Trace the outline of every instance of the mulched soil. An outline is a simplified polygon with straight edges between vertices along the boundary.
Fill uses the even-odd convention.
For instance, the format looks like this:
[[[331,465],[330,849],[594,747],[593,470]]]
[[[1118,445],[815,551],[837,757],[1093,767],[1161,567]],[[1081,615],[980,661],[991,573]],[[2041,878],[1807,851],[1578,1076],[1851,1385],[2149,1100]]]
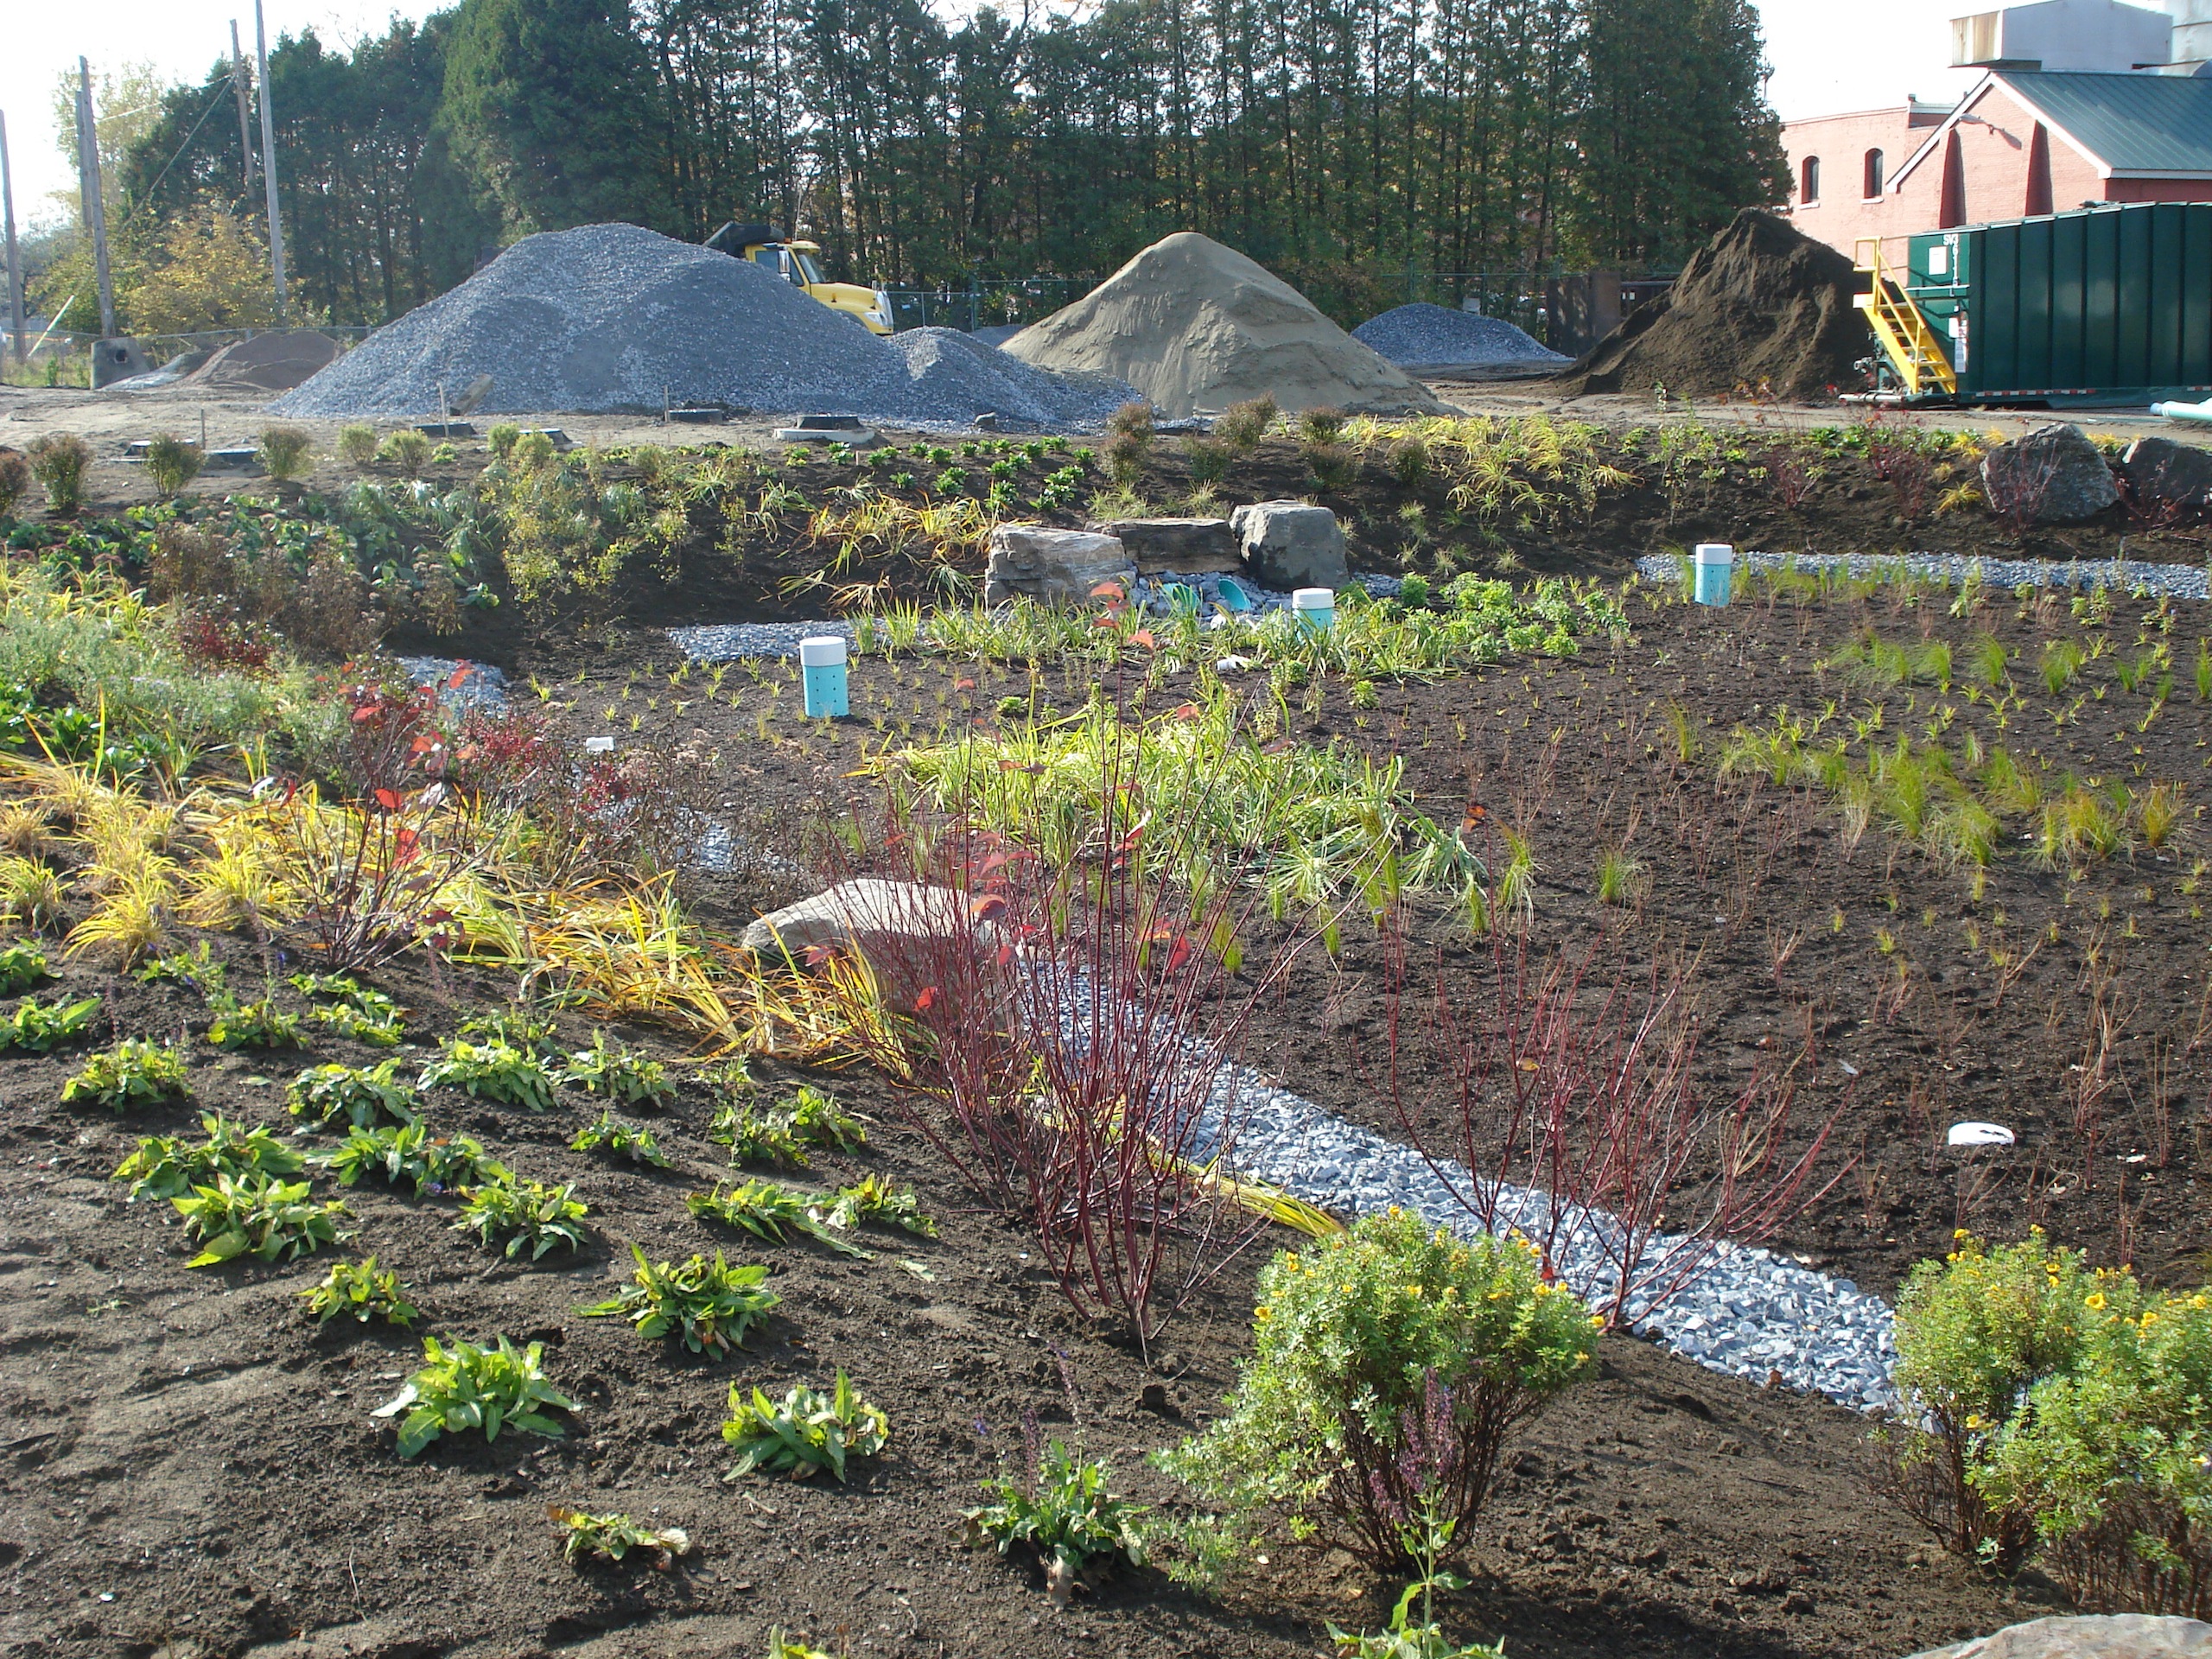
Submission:
[[[1141,1458],[1214,1413],[1248,1344],[1250,1261],[1173,1325],[1155,1366],[1075,1325],[1015,1231],[983,1215],[868,1076],[826,1080],[874,1125],[867,1154],[817,1160],[817,1184],[874,1167],[911,1181],[947,1226],[938,1244],[890,1239],[868,1263],[719,1234],[681,1205],[724,1166],[696,1084],[655,1128],[680,1168],[658,1174],[565,1147],[594,1109],[575,1096],[546,1116],[434,1096],[430,1116],[531,1176],[576,1181],[593,1210],[590,1249],[525,1267],[449,1230],[450,1203],[357,1187],[358,1242],[420,1291],[429,1331],[537,1338],[580,1413],[566,1439],[442,1443],[406,1465],[368,1412],[395,1392],[420,1349],[399,1332],[315,1332],[291,1295],[328,1262],[189,1270],[173,1218],[105,1179],[141,1133],[185,1133],[200,1108],[286,1128],[280,1084],[299,1064],[373,1054],[328,1040],[305,1054],[227,1056],[196,1041],[193,1103],[121,1120],[57,1102],[77,1052],[0,1058],[1,1654],[229,1656],[321,1630],[313,1652],[404,1655],[757,1653],[775,1623],[855,1655],[1315,1654],[1329,1622],[1379,1627],[1395,1593],[1337,1555],[1293,1548],[1211,1603],[1143,1571],[1054,1613],[1033,1569],[963,1548],[956,1516],[986,1474],[1020,1464],[1023,1414],[1108,1458],[1131,1497],[1173,1501]],[[1800,1059],[1801,1125],[1834,1115],[1835,1186],[1778,1235],[1779,1246],[1883,1292],[1961,1224],[2010,1238],[2029,1225],[2164,1279],[2199,1276],[2206,933],[2194,886],[2207,722],[2189,683],[2194,612],[2171,634],[2182,688],[2160,713],[2116,683],[2147,607],[2121,601],[2106,628],[2000,594],[1972,618],[1887,595],[1699,610],[1634,601],[1634,641],[1562,663],[1515,662],[1439,684],[1382,684],[1366,710],[1332,684],[1302,734],[1403,755],[1423,810],[1525,830],[1540,864],[1531,942],[1641,964],[1669,950],[1699,952],[1709,1087]],[[1878,1494],[1862,1417],[1607,1339],[1603,1372],[1528,1431],[1473,1542],[1474,1586],[1450,1599],[1450,1628],[1522,1655],[1891,1656],[2038,1615],[2056,1596],[2032,1574],[2008,1587],[1936,1554]],[[812,809],[871,803],[863,750],[988,717],[1029,676],[934,662],[857,663],[850,722],[807,729],[789,664],[731,669],[712,700],[649,622],[729,620],[785,610],[758,570],[750,585],[680,582],[608,622],[526,623],[512,609],[457,647],[538,683],[564,732],[616,730],[712,749],[740,827],[785,842]],[[2168,847],[2045,873],[2012,841],[1982,893],[1878,826],[1855,846],[1812,795],[1713,776],[1727,729],[1836,701],[1839,724],[1882,704],[1885,741],[1941,720],[2093,777],[2183,785],[2183,819]],[[1250,1058],[1315,1100],[1395,1134],[1406,1130],[1379,1089],[1388,990],[1382,948],[1359,927],[1255,1014]],[[721,1479],[727,1387],[828,1382],[841,1365],[892,1416],[892,1450],[842,1490]],[[626,1279],[632,1239],[658,1258],[723,1248],[772,1264],[785,1306],[743,1357],[711,1364],[574,1313]],[[563,1565],[543,1506],[558,1502],[687,1526],[701,1548],[675,1572]],[[1856,692],[1816,665],[1862,630],[1958,645],[1957,685]],[[417,1011],[410,1058],[511,985],[406,966],[377,979]],[[198,999],[69,965],[60,989],[103,991],[114,1033],[202,1032]],[[2008,731],[1963,696],[1967,638],[1986,627],[2022,652]],[[807,883],[733,876],[698,893],[707,919],[731,929]],[[1614,571],[1643,541],[1557,545],[1516,537],[1526,568]],[[2063,697],[2045,696],[2033,663],[2046,637],[2112,642]],[[1644,883],[1630,906],[1598,906],[1593,868],[1631,821]],[[1414,906],[1415,959],[1479,967],[1485,950],[1433,906]],[[2104,1096],[2076,1122],[2092,999],[2120,1014]],[[1936,1143],[1960,1118],[2009,1123],[2020,1146],[1965,1160]],[[1999,1002],[1987,946],[2042,941]],[[1675,758],[1669,699],[1701,722],[1700,760]],[[1072,707],[1089,682],[1046,671],[1046,699]],[[261,976],[260,959],[231,939],[234,976]],[[1288,454],[1249,493],[1290,487]],[[619,1033],[679,1058],[659,1034]]]

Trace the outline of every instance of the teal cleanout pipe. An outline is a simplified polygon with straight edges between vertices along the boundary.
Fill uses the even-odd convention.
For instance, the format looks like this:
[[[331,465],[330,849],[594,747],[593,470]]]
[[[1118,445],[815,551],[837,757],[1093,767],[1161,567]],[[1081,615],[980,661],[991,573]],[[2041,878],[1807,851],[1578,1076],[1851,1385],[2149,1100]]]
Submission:
[[[2212,402],[2196,404],[2173,403],[2155,403],[2151,407],[2151,414],[2170,419],[2212,424]]]

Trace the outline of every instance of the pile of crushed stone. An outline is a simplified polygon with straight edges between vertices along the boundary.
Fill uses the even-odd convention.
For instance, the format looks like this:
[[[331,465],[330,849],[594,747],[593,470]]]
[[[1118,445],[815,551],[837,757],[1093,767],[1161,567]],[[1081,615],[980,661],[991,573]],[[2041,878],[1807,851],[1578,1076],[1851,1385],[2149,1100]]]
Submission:
[[[1018,425],[1090,427],[1100,424],[1116,409],[1136,399],[1136,391],[1126,382],[1102,375],[1057,372],[1029,365],[960,330],[931,327],[899,334],[887,343],[904,362],[911,377],[916,417],[962,423],[987,410]]]
[[[666,404],[750,411],[836,414],[905,424],[964,423],[988,411],[1052,425],[1079,423],[1066,410],[1092,410],[1109,396],[1090,380],[1066,388],[1039,371],[1024,370],[1025,384],[1001,388],[927,343],[910,355],[757,265],[626,224],[604,224],[526,237],[461,286],[374,332],[356,348],[270,406],[277,414],[323,418],[423,417],[488,377],[479,413],[657,412]],[[1049,416],[1002,410],[1000,399],[1018,394]]]
[[[1572,359],[1548,348],[1511,322],[1476,313],[1452,310],[1429,302],[1413,302],[1386,311],[1354,328],[1351,334],[1389,360],[1408,370],[1501,370],[1517,374],[1540,374],[1567,366]]]
[[[1266,395],[1287,410],[1327,405],[1354,413],[1442,413],[1443,405],[1394,364],[1334,325],[1299,292],[1246,257],[1195,232],[1179,232],[1144,250],[1084,298],[1023,330],[1002,346],[1005,353],[1040,367],[1112,376],[1127,381],[1170,418],[1221,412],[1232,404]]]
[[[1656,384],[1671,392],[1705,395],[1764,385],[1780,397],[1808,399],[1861,386],[1866,378],[1854,365],[1873,349],[1870,331],[1853,304],[1853,268],[1844,254],[1804,236],[1774,213],[1747,208],[1692,258],[1666,293],[1645,302],[1573,366],[1568,383],[1571,391],[1649,393]]]

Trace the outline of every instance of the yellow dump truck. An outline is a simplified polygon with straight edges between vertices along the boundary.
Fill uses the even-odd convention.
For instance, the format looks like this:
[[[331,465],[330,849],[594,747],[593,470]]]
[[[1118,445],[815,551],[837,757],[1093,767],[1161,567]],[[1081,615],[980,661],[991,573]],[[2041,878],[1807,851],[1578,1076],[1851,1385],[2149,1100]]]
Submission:
[[[708,238],[704,245],[756,264],[798,287],[821,303],[852,315],[878,336],[893,334],[891,302],[887,292],[855,284],[825,282],[818,264],[819,245],[810,241],[785,239],[774,226],[730,221]]]

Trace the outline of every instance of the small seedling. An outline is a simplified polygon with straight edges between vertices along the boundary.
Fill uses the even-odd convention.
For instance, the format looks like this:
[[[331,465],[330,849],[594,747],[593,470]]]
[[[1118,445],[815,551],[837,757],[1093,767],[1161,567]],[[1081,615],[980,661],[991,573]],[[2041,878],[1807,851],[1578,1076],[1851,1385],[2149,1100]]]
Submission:
[[[762,1288],[768,1269],[757,1264],[730,1268],[719,1250],[711,1263],[696,1254],[680,1267],[664,1262],[655,1268],[634,1243],[631,1249],[637,1265],[633,1283],[608,1301],[577,1310],[583,1317],[626,1316],[647,1339],[678,1332],[690,1351],[728,1354],[741,1345],[752,1325],[782,1300],[780,1297]]]
[[[812,1236],[832,1249],[855,1258],[867,1259],[868,1253],[836,1236],[813,1213],[821,1199],[761,1180],[748,1180],[726,1192],[718,1185],[711,1193],[692,1193],[685,1201],[693,1216],[741,1228],[772,1243],[786,1243],[788,1231]]]
[[[245,1130],[217,1114],[205,1114],[200,1120],[208,1140],[196,1146],[174,1136],[143,1137],[109,1179],[132,1181],[127,1200],[176,1198],[219,1175],[276,1177],[297,1173],[306,1164],[302,1154],[276,1140],[267,1128],[258,1126]]]
[[[113,1048],[90,1055],[84,1068],[64,1083],[60,1098],[66,1104],[85,1097],[119,1111],[188,1095],[187,1061],[181,1051],[174,1046],[142,1039],[126,1039]]]
[[[658,1552],[657,1567],[663,1571],[671,1570],[675,1559],[689,1553],[691,1542],[685,1530],[677,1528],[653,1529],[639,1525],[630,1516],[620,1514],[594,1515],[558,1505],[549,1505],[547,1516],[564,1529],[563,1557],[572,1564],[591,1556],[621,1562],[632,1549],[649,1549]]]
[[[554,1102],[553,1080],[540,1053],[496,1038],[480,1046],[455,1037],[442,1045],[442,1058],[426,1066],[419,1079],[419,1088],[456,1087],[476,1097],[497,1103],[526,1106],[534,1110],[550,1109]]]
[[[48,976],[48,963],[42,949],[34,942],[20,940],[0,949],[0,995],[11,995],[24,989]]]
[[[826,1093],[803,1084],[792,1096],[764,1111],[746,1102],[724,1105],[710,1126],[709,1137],[731,1147],[733,1161],[774,1161],[798,1166],[808,1165],[808,1146],[849,1151],[866,1146],[866,1128]]]
[[[519,1009],[499,1009],[472,1016],[463,1020],[458,1029],[461,1036],[504,1044],[549,1058],[562,1052],[556,1022],[545,1015]]]
[[[353,1186],[368,1173],[380,1173],[391,1185],[410,1180],[416,1196],[459,1191],[506,1179],[511,1173],[487,1155],[480,1144],[468,1136],[433,1139],[428,1126],[417,1122],[387,1128],[353,1128],[344,1142],[329,1155],[329,1166],[342,1186]]]
[[[804,1479],[825,1471],[844,1483],[849,1459],[874,1455],[888,1440],[888,1423],[884,1413],[854,1391],[846,1373],[840,1369],[833,1392],[826,1394],[802,1384],[791,1387],[780,1403],[773,1402],[756,1386],[747,1399],[741,1385],[732,1385],[728,1403],[732,1415],[723,1427],[724,1440],[739,1449],[739,1461],[725,1478],[734,1480],[756,1471],[788,1473],[792,1479]]]
[[[1144,1509],[1113,1496],[1108,1489],[1109,1473],[1103,1463],[1078,1459],[1057,1439],[1046,1446],[1029,1493],[1007,1476],[983,1483],[982,1489],[997,1501],[963,1512],[969,1547],[991,1540],[1003,1557],[1019,1544],[1033,1549],[1042,1561],[1053,1599],[1063,1605],[1095,1560],[1120,1558],[1141,1566],[1145,1554],[1135,1521]]]
[[[542,1368],[543,1344],[534,1342],[519,1351],[503,1335],[493,1349],[449,1338],[450,1348],[433,1338],[424,1338],[425,1365],[409,1378],[399,1395],[372,1414],[384,1420],[407,1414],[399,1428],[397,1452],[403,1459],[412,1458],[445,1433],[482,1427],[487,1443],[505,1426],[554,1439],[563,1438],[563,1428],[543,1414],[550,1410],[574,1411],[574,1403],[552,1388]]]
[[[177,951],[149,960],[134,971],[133,976],[146,983],[174,982],[187,985],[211,1000],[224,990],[226,981],[226,966],[214,957],[205,940],[190,951]]]
[[[528,1247],[534,1262],[558,1245],[578,1249],[584,1240],[583,1217],[589,1212],[587,1205],[573,1198],[574,1185],[552,1185],[503,1173],[502,1177],[468,1189],[464,1194],[461,1215],[454,1224],[455,1230],[475,1230],[486,1245],[505,1241],[505,1255],[512,1259]]]
[[[420,1315],[420,1310],[410,1302],[395,1271],[378,1269],[376,1256],[370,1255],[359,1263],[334,1262],[321,1282],[297,1293],[321,1325],[325,1325],[342,1313],[365,1325],[373,1319],[406,1328]]]
[[[629,1157],[632,1161],[664,1168],[670,1167],[671,1161],[660,1149],[650,1131],[644,1127],[624,1123],[603,1109],[599,1118],[579,1132],[569,1144],[571,1151],[584,1152],[603,1147],[614,1154]]]
[[[855,1184],[841,1189],[824,1218],[829,1225],[849,1229],[868,1221],[898,1227],[915,1236],[934,1239],[938,1236],[936,1222],[919,1210],[918,1200],[911,1189],[899,1189],[886,1179],[872,1173]]]
[[[287,1089],[291,1115],[312,1119],[319,1125],[327,1125],[342,1116],[355,1128],[372,1128],[385,1119],[404,1125],[417,1122],[414,1087],[397,1076],[399,1063],[395,1058],[365,1069],[331,1064],[303,1069]]]
[[[375,1046],[396,1046],[404,1039],[404,1013],[394,999],[345,975],[302,974],[290,975],[288,982],[308,996],[334,999],[315,1004],[306,1016],[340,1035]]]
[[[301,1016],[278,1008],[268,996],[245,1004],[226,997],[219,1002],[207,1034],[210,1041],[224,1048],[236,1049],[252,1047],[272,1049],[298,1046]]]
[[[604,1032],[594,1032],[592,1048],[572,1052],[562,1073],[563,1080],[578,1084],[588,1092],[606,1096],[620,1104],[658,1106],[673,1097],[675,1091],[661,1063],[639,1052],[607,1041]]]
[[[80,1036],[87,1030],[102,1001],[97,995],[70,1004],[41,1004],[36,999],[26,998],[8,1018],[0,1020],[0,1050],[15,1049],[37,1052],[48,1052],[59,1043]]]
[[[771,1629],[766,1659],[836,1659],[836,1656],[810,1646],[803,1637],[791,1636],[779,1625]]]
[[[212,1183],[195,1186],[191,1195],[171,1199],[184,1221],[188,1237],[206,1243],[207,1249],[185,1264],[194,1268],[219,1264],[247,1254],[269,1262],[296,1259],[343,1236],[337,1224],[350,1214],[342,1202],[334,1200],[318,1205],[310,1200],[308,1181],[289,1182],[251,1173],[237,1175],[218,1174]]]

